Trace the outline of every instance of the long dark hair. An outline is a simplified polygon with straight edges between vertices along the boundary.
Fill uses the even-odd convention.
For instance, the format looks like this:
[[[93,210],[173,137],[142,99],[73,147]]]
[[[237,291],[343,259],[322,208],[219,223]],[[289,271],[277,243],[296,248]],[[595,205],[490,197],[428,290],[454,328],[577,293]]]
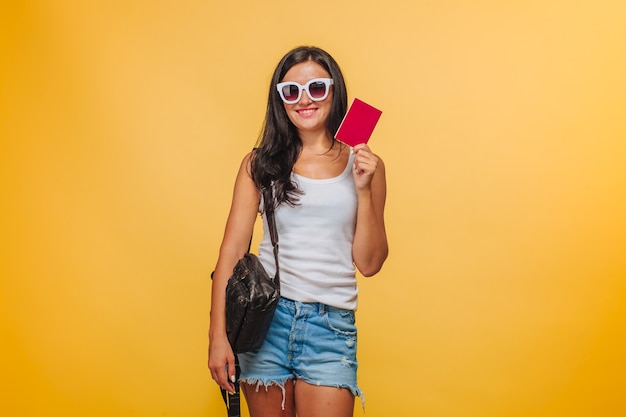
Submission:
[[[293,167],[302,148],[302,143],[296,128],[289,119],[276,87],[290,68],[299,63],[310,60],[322,66],[334,81],[331,110],[326,122],[326,127],[329,137],[333,138],[347,110],[347,93],[344,79],[339,66],[332,56],[322,49],[315,47],[301,46],[290,51],[281,60],[275,70],[269,88],[269,95],[265,119],[258,147],[253,154],[251,165],[251,175],[258,189],[263,193],[271,187],[273,191],[272,199],[265,198],[264,210],[283,204],[296,205],[298,201],[298,196],[301,192],[291,179]]]

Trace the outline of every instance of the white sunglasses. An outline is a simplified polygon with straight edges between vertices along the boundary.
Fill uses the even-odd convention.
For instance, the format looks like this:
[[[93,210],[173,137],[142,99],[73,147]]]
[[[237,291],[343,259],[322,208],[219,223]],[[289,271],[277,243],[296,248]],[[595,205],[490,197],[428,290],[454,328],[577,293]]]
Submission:
[[[296,82],[286,82],[278,83],[277,86],[278,91],[283,102],[287,104],[294,104],[300,101],[302,95],[302,91],[305,90],[312,101],[321,101],[327,98],[330,87],[328,86],[333,85],[333,79],[329,78],[316,78],[307,82],[304,86]]]

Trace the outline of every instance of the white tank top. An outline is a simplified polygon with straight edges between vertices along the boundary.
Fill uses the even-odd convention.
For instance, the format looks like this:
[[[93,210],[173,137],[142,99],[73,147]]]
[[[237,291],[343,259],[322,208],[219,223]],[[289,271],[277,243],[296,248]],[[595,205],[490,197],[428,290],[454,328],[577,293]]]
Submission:
[[[354,156],[351,152],[347,165],[342,173],[337,177],[328,179],[311,179],[292,173],[292,178],[303,192],[299,197],[299,204],[293,207],[283,204],[274,211],[279,239],[279,259],[281,295],[289,299],[302,302],[318,302],[345,309],[356,310],[358,292],[352,255],[352,248],[356,224],[357,196],[352,173]],[[276,268],[266,219],[264,215],[264,234],[259,249],[260,260],[268,273],[273,276]]]

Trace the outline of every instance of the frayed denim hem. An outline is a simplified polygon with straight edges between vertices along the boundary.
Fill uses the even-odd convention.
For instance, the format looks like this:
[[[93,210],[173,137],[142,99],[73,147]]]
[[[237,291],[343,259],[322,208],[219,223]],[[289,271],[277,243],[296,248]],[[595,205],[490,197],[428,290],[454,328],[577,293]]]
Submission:
[[[266,392],[269,386],[277,386],[281,389],[282,393],[282,398],[281,409],[284,410],[285,406],[286,393],[285,386],[286,383],[291,380],[295,385],[295,380],[293,377],[289,377],[277,381],[273,380],[263,380],[256,378],[241,378],[239,383],[245,383],[251,386],[254,386],[257,393],[261,387],[265,387]]]
[[[342,384],[329,385],[327,384],[321,384],[318,382],[299,377],[295,378],[293,376],[279,380],[262,380],[258,378],[242,378],[239,383],[244,383],[255,387],[255,391],[258,392],[261,387],[265,387],[266,392],[269,386],[277,386],[281,389],[282,397],[281,409],[284,410],[285,408],[286,392],[285,387],[286,383],[290,381],[294,384],[299,379],[309,384],[316,386],[327,386],[345,389],[349,389],[355,397],[360,397],[361,401],[361,406],[364,412],[365,410],[365,395],[360,388]]]

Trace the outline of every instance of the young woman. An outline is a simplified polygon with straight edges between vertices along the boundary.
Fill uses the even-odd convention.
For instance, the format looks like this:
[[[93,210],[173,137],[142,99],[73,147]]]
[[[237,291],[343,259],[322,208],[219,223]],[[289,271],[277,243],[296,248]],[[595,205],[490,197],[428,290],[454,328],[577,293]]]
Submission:
[[[238,354],[241,370],[241,385],[252,417],[347,417],[353,415],[354,397],[361,394],[357,381],[355,310],[357,306],[357,290],[355,267],[365,276],[372,276],[380,270],[388,254],[384,217],[386,182],[383,162],[364,144],[350,148],[333,138],[347,110],[347,91],[339,66],[327,52],[315,47],[299,47],[286,54],[277,66],[271,82],[266,117],[259,147],[244,157],[236,179],[233,198],[213,279],[209,352],[209,367],[213,378],[224,390],[233,391],[234,357],[225,333],[225,287],[235,264],[247,251],[256,216],[268,207],[275,206],[275,216],[280,245],[279,258],[281,298],[264,344],[257,352]],[[259,249],[259,259],[272,277],[276,269],[266,220],[264,215],[264,233]],[[263,201],[260,190],[272,187],[273,201]]]

